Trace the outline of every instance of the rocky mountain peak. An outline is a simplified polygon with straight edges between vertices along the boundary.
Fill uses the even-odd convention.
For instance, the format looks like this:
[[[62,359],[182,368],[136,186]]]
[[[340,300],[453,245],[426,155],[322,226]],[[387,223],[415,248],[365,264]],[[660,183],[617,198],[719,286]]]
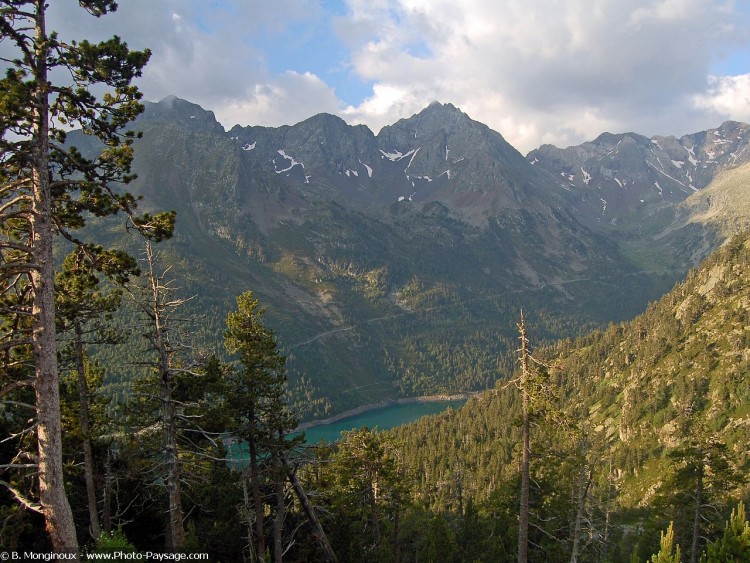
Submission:
[[[644,216],[656,213],[664,207],[681,201],[707,186],[721,170],[750,162],[750,126],[741,123],[728,121],[717,128],[677,138],[673,136],[656,136],[649,138],[633,133],[616,134],[604,133],[593,141],[561,150],[549,144],[527,154],[529,162],[559,177],[559,187],[571,197],[581,217],[590,222],[620,224],[629,220],[642,221]]]
[[[591,141],[562,149],[547,144],[523,157],[499,133],[474,120],[453,104],[434,102],[416,114],[383,128],[376,136],[364,125],[352,126],[337,116],[321,113],[294,125],[278,127],[236,126],[225,133],[213,113],[172,95],[155,104],[149,103],[142,120],[164,121],[191,131],[216,133],[243,164],[237,194],[247,193],[259,210],[265,198],[279,199],[264,213],[264,223],[272,224],[295,210],[307,209],[313,201],[330,200],[349,206],[386,209],[388,205],[412,206],[420,210],[436,201],[465,221],[479,225],[506,209],[567,209],[588,226],[603,224],[628,229],[706,187],[720,171],[750,162],[750,126],[729,120],[715,129],[681,137],[663,136],[646,137],[636,133],[603,133]]]
[[[473,120],[458,108],[448,103],[433,102],[418,113],[398,121],[392,125],[383,127],[378,135],[379,142],[400,142],[410,146],[432,142],[437,138],[446,139],[450,137],[467,138],[471,135],[486,134],[490,132],[489,128],[482,124]],[[492,132],[495,136],[500,137],[499,133]]]
[[[224,134],[224,127],[217,121],[214,112],[203,109],[201,106],[171,95],[158,102],[144,102],[145,112],[139,117],[139,121],[159,121],[176,123],[187,130],[208,132],[216,134]]]
[[[482,197],[484,208],[515,207],[522,201],[531,176],[535,174],[521,154],[504,140],[502,136],[485,125],[472,119],[454,105],[434,102],[419,113],[383,128],[377,136],[378,147],[383,159],[395,162],[406,162],[403,173],[413,188],[413,201],[437,200],[447,204],[451,208],[462,208],[472,216],[479,212],[481,216],[486,216],[487,209],[483,212],[474,208]]]
[[[261,169],[275,173],[277,179],[297,188],[304,183],[306,191],[324,181],[328,184],[338,185],[341,174],[348,178],[368,177],[373,171],[366,163],[375,159],[376,145],[374,134],[364,125],[351,126],[337,116],[322,113],[291,126],[271,127],[254,126],[246,127],[234,126],[228,134],[244,152],[245,157]]]

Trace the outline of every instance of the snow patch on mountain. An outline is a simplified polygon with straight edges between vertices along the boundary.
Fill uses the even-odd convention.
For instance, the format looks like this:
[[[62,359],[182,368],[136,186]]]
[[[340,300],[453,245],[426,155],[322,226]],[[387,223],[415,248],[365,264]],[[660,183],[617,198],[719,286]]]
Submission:
[[[407,157],[411,156],[419,149],[413,149],[405,153],[401,153],[401,151],[387,152],[381,149],[378,151],[382,154],[381,158],[386,158],[391,161],[394,162],[401,160]]]
[[[372,178],[373,174],[373,169],[368,165],[359,160],[360,164],[361,164],[365,167],[369,178]]]
[[[698,162],[694,151],[694,147],[690,147],[686,149],[688,151],[689,155],[689,159],[688,159],[692,166],[697,166]]]
[[[419,151],[421,147],[407,153],[407,155],[411,153],[411,157],[407,166],[405,170],[405,172],[410,168],[413,161]]]
[[[298,165],[304,168],[304,164],[295,160],[292,156],[287,155],[283,149],[281,149],[276,152],[291,163],[289,166],[283,169],[275,169],[275,173],[279,174],[290,171],[293,167]],[[274,167],[276,164],[276,159],[273,159]]]
[[[581,166],[581,171],[583,175],[583,179],[584,183],[588,186],[592,178],[591,174],[582,167]],[[605,206],[606,208],[606,204],[605,202]]]
[[[646,160],[646,164],[662,175],[693,191],[699,190],[695,186],[686,184],[682,181],[672,176],[660,169],[655,166]],[[660,192],[661,194],[661,189]]]

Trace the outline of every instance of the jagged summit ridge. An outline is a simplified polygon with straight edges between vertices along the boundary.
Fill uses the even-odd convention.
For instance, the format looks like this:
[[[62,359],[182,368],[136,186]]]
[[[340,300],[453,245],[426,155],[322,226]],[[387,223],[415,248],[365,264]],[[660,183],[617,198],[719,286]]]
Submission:
[[[351,126],[338,117],[328,114],[319,114],[294,125],[281,127],[235,126],[225,134],[235,145],[240,159],[270,187],[266,190],[281,196],[296,194],[295,201],[317,194],[360,205],[387,205],[403,203],[427,204],[434,201],[442,202],[455,211],[461,211],[467,220],[483,222],[488,212],[477,213],[477,202],[460,194],[475,193],[486,199],[484,207],[518,206],[525,190],[526,177],[536,174],[520,154],[497,133],[470,118],[455,106],[435,102],[415,115],[383,128],[376,136],[364,125]],[[174,105],[174,100],[166,100],[158,104]]]
[[[205,109],[198,105],[171,95],[156,103],[150,102],[144,102],[145,110],[144,114],[138,118],[138,122],[149,121],[169,121],[178,123],[189,130],[209,132],[219,134],[224,133],[224,128],[216,119],[214,112]]]
[[[591,221],[599,221],[615,224],[631,216],[647,214],[668,205],[679,202],[707,186],[721,170],[740,165],[750,161],[750,125],[729,121],[717,128],[677,138],[673,136],[656,136],[649,138],[633,133],[613,134],[605,132],[593,141],[562,149],[547,144],[527,154],[528,161],[557,177],[559,188],[571,194],[581,215]]]
[[[503,209],[550,207],[564,207],[590,226],[607,225],[618,227],[661,212],[707,186],[720,171],[750,161],[750,126],[729,120],[717,128],[681,137],[663,136],[646,137],[636,133],[603,133],[592,141],[563,149],[545,144],[524,157],[497,132],[476,121],[452,104],[435,101],[416,114],[385,127],[376,135],[364,125],[351,126],[337,116],[321,113],[294,125],[274,127],[236,125],[226,133],[210,111],[172,96],[148,106],[142,120],[170,120],[191,131],[222,135],[232,142],[245,170],[253,173],[237,185],[240,192],[262,183],[264,192],[287,200],[302,203],[315,195],[355,205],[378,206],[409,204],[424,206],[437,201],[467,221],[480,225]]]

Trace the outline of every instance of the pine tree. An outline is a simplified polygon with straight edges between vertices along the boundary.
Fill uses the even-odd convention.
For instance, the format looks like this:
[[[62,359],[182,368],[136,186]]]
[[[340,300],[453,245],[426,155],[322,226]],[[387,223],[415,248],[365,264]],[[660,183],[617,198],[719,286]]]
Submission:
[[[750,524],[746,519],[744,503],[740,502],[736,510],[733,510],[730,519],[726,523],[724,533],[722,537],[707,547],[707,552],[700,560],[705,563],[722,563],[726,562],[741,563],[750,563]]]
[[[178,375],[189,369],[180,365],[178,352],[186,346],[176,335],[175,316],[187,300],[175,297],[176,289],[168,275],[169,269],[161,270],[156,253],[150,240],[146,238],[143,257],[145,275],[143,285],[131,287],[130,295],[143,314],[146,331],[143,335],[149,344],[148,353],[150,358],[146,363],[156,377],[148,377],[142,383],[148,399],[155,399],[158,407],[153,409],[159,413],[158,425],[162,430],[161,451],[165,468],[163,479],[166,487],[168,503],[168,548],[177,553],[185,548],[185,535],[181,477],[182,473],[178,437],[178,402],[175,397]],[[147,408],[154,402],[146,400]]]
[[[84,456],[84,472],[91,536],[96,540],[101,532],[98,514],[94,466],[92,417],[90,412],[91,390],[89,383],[91,369],[87,348],[93,344],[113,344],[119,341],[119,335],[107,323],[121,304],[122,291],[114,288],[104,290],[96,271],[87,260],[84,252],[79,251],[70,254],[63,263],[63,270],[56,275],[56,297],[58,332],[62,335],[69,334],[69,341],[61,350],[61,356],[70,363],[75,376],[77,390],[78,428]],[[109,256],[107,272],[119,282],[127,281],[130,275],[137,273],[137,267],[131,257],[117,253],[103,253]]]
[[[730,492],[743,482],[743,474],[736,468],[726,445],[706,429],[706,425],[698,421],[690,421],[686,428],[687,437],[683,444],[669,451],[666,457],[670,461],[671,470],[660,487],[655,502],[671,505],[678,534],[682,528],[682,536],[687,540],[689,528],[690,545],[689,558],[690,563],[697,563],[702,549],[701,542],[704,537],[711,534],[711,530],[720,527],[718,508]],[[691,521],[687,522],[688,514]]]
[[[529,556],[530,485],[531,479],[531,428],[532,420],[554,421],[559,425],[568,422],[559,410],[557,391],[549,380],[548,366],[533,356],[531,352],[523,311],[521,311],[518,327],[521,346],[519,350],[520,374],[515,383],[521,393],[521,455],[519,505],[519,522],[517,559],[519,563],[527,563]]]
[[[671,522],[665,534],[663,531],[660,540],[660,551],[651,557],[651,563],[681,563],[680,549],[679,545],[675,545],[674,540],[674,532],[673,525]]]
[[[522,311],[518,326],[521,344],[520,352],[521,372],[519,386],[522,397],[522,450],[519,517],[518,552],[518,563],[527,563],[528,559],[529,497],[530,473],[530,420],[531,414],[530,381],[530,363],[529,342],[527,336],[524,316]]]
[[[276,459],[285,459],[287,449],[293,445],[284,436],[296,426],[296,421],[287,408],[284,399],[286,384],[285,357],[279,352],[275,334],[261,322],[264,311],[250,290],[237,297],[237,310],[229,313],[226,322],[227,328],[224,335],[226,350],[237,356],[239,365],[227,378],[227,404],[233,415],[233,425],[229,430],[248,445],[249,470],[255,519],[255,552],[258,560],[264,560],[266,549],[266,542],[264,530],[264,510],[261,489],[261,463],[264,453]]]
[[[59,380],[55,331],[53,239],[59,234],[82,247],[95,261],[101,248],[77,239],[74,233],[84,225],[87,215],[106,216],[122,210],[129,214],[132,225],[159,236],[163,217],[135,216],[135,200],[130,194],[114,191],[115,184],[129,181],[133,134],[120,132],[142,109],[139,91],[129,83],[140,74],[149,57],[149,51],[130,51],[118,37],[96,44],[85,41],[67,43],[46,28],[46,0],[3,0],[0,4],[0,31],[10,54],[2,59],[9,66],[0,82],[0,226],[0,292],[3,296],[2,350],[11,354],[15,348],[29,351],[34,367],[34,377],[22,380],[22,386],[33,386],[35,394],[39,504],[30,501],[9,487],[23,506],[42,512],[55,551],[77,554],[78,546],[71,510],[64,489],[61,438]],[[88,160],[75,147],[65,147],[65,128],[79,127],[100,140],[104,148],[100,156]],[[117,9],[114,0],[80,0],[79,5],[97,18]],[[98,84],[112,89],[99,100],[92,92]],[[4,381],[3,395],[17,388],[17,383]]]

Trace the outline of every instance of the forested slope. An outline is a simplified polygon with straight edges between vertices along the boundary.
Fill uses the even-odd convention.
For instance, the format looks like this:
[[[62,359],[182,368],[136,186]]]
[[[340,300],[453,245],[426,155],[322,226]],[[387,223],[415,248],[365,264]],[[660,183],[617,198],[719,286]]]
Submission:
[[[675,519],[678,540],[689,547],[695,496],[702,495],[701,529],[704,537],[716,532],[723,506],[745,493],[750,435],[750,242],[747,234],[730,241],[670,292],[631,322],[611,325],[605,330],[536,351],[537,384],[531,390],[544,406],[535,412],[532,436],[533,511],[536,516],[536,540],[548,550],[571,541],[578,499],[582,497],[589,549],[623,558],[629,555],[638,541],[653,541],[656,529]],[[461,410],[429,418],[392,432],[404,465],[415,478],[415,494],[436,511],[454,513],[469,500],[494,511],[502,498],[516,498],[520,444],[518,382],[499,382],[496,389],[469,401]]]

